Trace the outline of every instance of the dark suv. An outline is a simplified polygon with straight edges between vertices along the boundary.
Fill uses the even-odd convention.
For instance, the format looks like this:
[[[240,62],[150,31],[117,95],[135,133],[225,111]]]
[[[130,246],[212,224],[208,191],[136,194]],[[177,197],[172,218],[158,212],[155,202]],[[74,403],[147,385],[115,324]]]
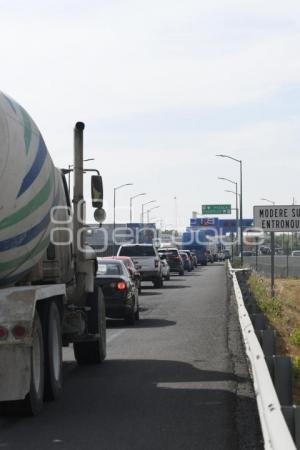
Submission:
[[[179,275],[184,275],[184,267],[182,259],[177,248],[160,248],[159,247],[158,252],[161,256],[165,256],[168,263],[170,267],[170,271],[173,272],[178,272]]]

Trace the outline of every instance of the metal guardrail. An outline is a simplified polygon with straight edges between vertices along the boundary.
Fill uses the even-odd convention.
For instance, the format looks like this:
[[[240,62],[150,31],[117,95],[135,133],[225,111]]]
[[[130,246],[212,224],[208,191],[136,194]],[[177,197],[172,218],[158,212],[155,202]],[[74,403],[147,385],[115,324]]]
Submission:
[[[251,371],[258,408],[264,441],[264,445],[265,449],[280,450],[297,450],[281,410],[281,406],[277,395],[266,363],[264,354],[258,340],[249,315],[245,306],[242,293],[236,275],[235,271],[228,260],[229,271],[232,277],[235,295],[238,307],[238,314],[247,356],[251,366]]]

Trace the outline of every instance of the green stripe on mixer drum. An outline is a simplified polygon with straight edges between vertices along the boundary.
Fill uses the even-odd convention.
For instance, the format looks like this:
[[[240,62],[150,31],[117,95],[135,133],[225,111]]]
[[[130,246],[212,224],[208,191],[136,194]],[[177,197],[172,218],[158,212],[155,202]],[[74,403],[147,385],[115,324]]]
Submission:
[[[31,120],[28,114],[24,109],[22,106],[18,105],[21,112],[23,118],[24,128],[24,139],[25,145],[26,155],[28,155],[31,139],[32,130],[31,127]]]
[[[52,188],[53,173],[48,179],[47,183],[41,189],[32,200],[31,200],[23,207],[18,210],[14,213],[0,221],[0,231],[10,226],[14,226],[15,225],[27,217],[38,208],[46,202],[50,195]]]
[[[38,243],[36,247],[35,247],[30,251],[24,255],[22,256],[9,261],[1,262],[0,263],[0,272],[1,272],[19,267],[21,265],[29,259],[32,258],[40,253],[47,248],[48,245],[51,238],[48,236]]]

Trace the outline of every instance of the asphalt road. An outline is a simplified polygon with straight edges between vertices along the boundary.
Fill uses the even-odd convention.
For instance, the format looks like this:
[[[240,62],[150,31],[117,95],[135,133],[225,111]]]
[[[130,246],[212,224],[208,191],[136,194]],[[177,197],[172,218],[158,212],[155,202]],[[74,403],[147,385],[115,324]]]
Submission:
[[[126,327],[122,321],[108,321],[108,357],[102,366],[80,368],[76,365],[71,348],[64,350],[64,392],[59,401],[46,404],[40,416],[33,418],[0,418],[0,449],[45,450],[52,449],[77,450],[128,450],[261,449],[261,438],[254,396],[245,361],[234,305],[227,295],[225,270],[223,265],[216,263],[210,267],[201,268],[183,277],[175,275],[160,291],[146,284],[140,299],[141,319],[136,327]]]

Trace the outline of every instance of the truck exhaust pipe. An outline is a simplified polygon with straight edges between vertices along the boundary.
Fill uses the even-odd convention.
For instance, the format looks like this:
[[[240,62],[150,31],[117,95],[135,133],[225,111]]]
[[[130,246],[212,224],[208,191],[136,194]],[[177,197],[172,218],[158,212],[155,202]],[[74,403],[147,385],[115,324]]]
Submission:
[[[83,251],[82,251],[84,244],[84,234],[82,231],[85,225],[84,220],[85,209],[83,193],[83,133],[85,126],[83,122],[77,122],[74,129],[74,179],[73,202],[74,209],[73,216],[73,246],[75,259],[77,268],[84,259]]]

